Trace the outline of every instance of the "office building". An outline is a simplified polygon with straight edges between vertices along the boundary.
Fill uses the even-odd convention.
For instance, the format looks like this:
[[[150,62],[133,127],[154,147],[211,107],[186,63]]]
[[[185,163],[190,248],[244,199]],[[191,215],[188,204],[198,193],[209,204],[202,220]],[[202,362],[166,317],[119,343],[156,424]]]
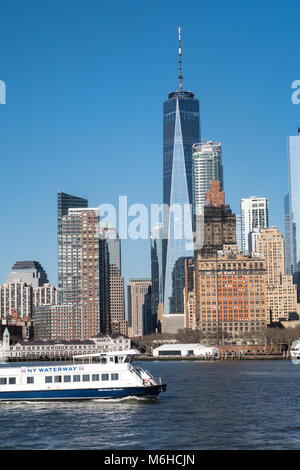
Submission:
[[[58,246],[57,244],[58,254],[58,299],[59,303],[62,303],[62,245],[62,217],[68,214],[68,210],[71,208],[88,208],[88,203],[87,199],[82,198],[68,194],[59,191],[57,195],[57,232],[58,240],[57,238]]]
[[[256,259],[238,254],[238,245],[228,245],[215,256],[206,259],[201,257],[200,251],[196,253],[195,268],[196,324],[196,328],[200,330],[206,335],[212,335],[221,338],[224,334],[231,335],[239,335],[240,333],[257,331],[265,327],[267,322],[266,313],[266,275],[265,262],[262,257]]]
[[[162,224],[159,224],[152,229],[150,234],[151,248],[151,314],[152,319],[151,322],[151,328],[152,332],[155,332],[158,326],[158,312],[159,304],[162,304],[163,300],[163,271],[162,260],[163,238],[163,228]]]
[[[289,194],[286,194],[284,198],[284,213],[285,235],[285,268],[286,274],[292,274],[293,272],[293,253],[292,251],[294,246],[292,236],[293,232],[292,227],[290,213]]]
[[[204,206],[203,233],[203,240],[202,247],[194,250],[203,258],[217,256],[217,252],[223,249],[223,245],[227,245],[236,244],[236,221],[235,216],[232,212],[229,205],[225,204],[225,192],[220,190],[220,181],[210,181],[210,189],[206,194],[206,202]]]
[[[193,256],[192,223],[192,150],[193,144],[200,141],[200,121],[199,102],[191,91],[183,91],[183,83],[181,53],[181,37],[179,28],[179,88],[175,91],[169,93],[168,98],[163,105],[163,201],[165,209],[163,219],[164,232],[166,236],[163,242],[163,274],[164,278],[163,289],[164,315],[172,313],[173,299],[176,294],[172,291],[173,285],[174,270],[177,265],[181,271],[181,264],[176,265],[177,260]]]
[[[124,279],[121,274],[121,241],[115,227],[100,227],[100,240],[102,239],[107,251],[107,261],[103,263],[104,270],[108,271],[107,276],[108,287],[104,288],[102,296],[106,296],[106,290],[109,295],[108,305],[109,309],[109,320],[107,319],[110,323],[110,329],[112,333],[120,333],[126,335],[127,333],[127,324],[125,318]]]
[[[8,275],[7,282],[13,281],[17,279],[27,284],[31,284],[33,288],[34,287],[39,287],[44,285],[44,284],[49,282],[45,271],[38,261],[17,261],[13,266],[11,271]]]
[[[127,299],[128,303],[128,337],[142,337],[144,329],[143,320],[144,311],[145,299],[146,294],[148,294],[151,283],[151,279],[130,279],[128,287],[128,295]],[[148,302],[148,299],[145,300]]]
[[[288,160],[289,182],[289,207],[290,229],[290,239],[291,261],[293,269],[294,278],[298,289],[298,298],[300,298],[300,130],[298,127],[298,135],[288,137]]]
[[[244,254],[249,254],[249,233],[253,231],[253,229],[259,229],[268,228],[269,224],[268,205],[268,198],[255,196],[250,197],[241,199],[241,232],[242,250]]]
[[[259,256],[265,258],[266,274],[266,297],[267,317],[268,323],[272,322],[277,322],[281,320],[288,320],[292,318],[296,318],[299,312],[299,304],[297,304],[297,288],[293,281],[293,276],[290,274],[285,274],[285,259],[284,238],[277,228],[271,228],[262,230],[258,239],[257,248]]]

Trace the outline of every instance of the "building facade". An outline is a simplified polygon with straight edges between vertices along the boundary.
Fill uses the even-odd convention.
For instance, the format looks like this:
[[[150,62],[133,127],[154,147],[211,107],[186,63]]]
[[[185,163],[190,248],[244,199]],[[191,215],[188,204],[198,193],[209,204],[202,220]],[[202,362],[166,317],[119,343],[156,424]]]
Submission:
[[[221,144],[220,142],[215,142],[204,140],[202,142],[193,145],[193,212],[194,216],[202,215],[206,201],[206,194],[210,189],[210,182],[216,180],[220,182],[220,188],[222,192],[224,190],[223,177],[222,155]]]
[[[145,297],[151,285],[151,279],[130,279],[128,287],[128,295],[127,299],[128,303],[128,337],[142,337],[144,329],[143,322],[144,315]]]
[[[59,191],[57,195],[57,240],[58,260],[57,258],[58,266],[58,299],[59,303],[62,303],[62,217],[68,214],[68,210],[71,208],[88,208],[88,200]]]
[[[220,338],[225,334],[233,335],[260,330],[265,327],[267,321],[266,312],[266,275],[265,262],[263,258],[252,258],[248,256],[239,255],[237,246],[231,245],[224,248],[223,252],[219,252],[217,257],[203,259],[198,251],[196,255],[195,268],[196,324],[196,328],[200,330],[206,335],[214,335]]]
[[[258,239],[257,247],[259,256],[265,258],[266,272],[266,296],[267,318],[269,323],[274,322],[278,322],[281,320],[288,320],[298,315],[299,311],[299,304],[297,304],[297,288],[293,281],[293,276],[285,273],[285,259],[284,238],[277,228],[271,228],[262,230]]]
[[[33,288],[42,286],[46,283],[49,283],[46,272],[40,264],[39,262],[35,261],[17,261],[13,266],[11,271],[8,275],[7,282],[13,281],[17,279],[27,284],[31,284]]]
[[[182,84],[181,59],[181,39],[179,31],[179,90],[169,93],[168,98],[163,104],[163,197],[164,209],[163,224],[165,236],[163,246],[163,295],[164,311],[165,315],[172,313],[172,304],[171,300],[174,296],[173,285],[174,270],[178,259],[193,256],[192,229],[192,150],[193,144],[200,141],[200,121],[199,102],[191,91],[183,91]],[[172,211],[175,207],[179,214]]]
[[[268,198],[255,196],[250,197],[241,199],[241,234],[242,250],[244,254],[249,254],[249,233],[253,231],[253,229],[261,229],[268,228],[269,224],[269,219]]]
[[[298,129],[298,135],[288,137],[288,160],[289,182],[289,208],[290,230],[290,237],[289,242],[291,249],[292,265],[294,277],[298,290],[298,298],[300,298],[300,129]]]
[[[99,212],[97,208],[87,208],[77,209],[69,209],[68,214],[62,217],[61,250],[62,260],[61,258],[62,274],[61,280],[62,298],[62,304],[67,304],[72,305],[74,317],[74,334],[76,339],[85,339],[99,333],[104,326],[101,324],[100,297],[100,254],[99,231]]]

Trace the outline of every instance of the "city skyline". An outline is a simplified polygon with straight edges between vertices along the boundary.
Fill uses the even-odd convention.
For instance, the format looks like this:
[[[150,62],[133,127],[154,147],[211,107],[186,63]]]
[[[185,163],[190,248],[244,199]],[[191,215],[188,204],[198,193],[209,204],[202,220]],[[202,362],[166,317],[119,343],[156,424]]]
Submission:
[[[113,128],[118,127],[118,134],[124,139],[128,124],[121,127],[120,118],[109,114],[109,103],[101,110],[110,116],[109,122],[91,105],[93,97],[98,105],[103,97],[103,86],[96,85],[90,73],[81,76],[84,93],[77,95],[78,122],[71,120],[70,113],[76,110],[69,106],[75,96],[71,74],[66,71],[60,84],[63,93],[56,96],[62,100],[50,105],[52,94],[50,86],[44,97],[44,87],[51,76],[43,83],[44,73],[30,78],[44,84],[35,93],[27,77],[23,85],[28,87],[28,94],[20,95],[20,82],[9,74],[11,65],[8,55],[4,57],[1,77],[7,83],[7,104],[0,107],[3,131],[0,151],[5,157],[3,191],[14,190],[4,209],[5,225],[0,239],[6,250],[1,256],[0,276],[3,283],[12,264],[18,259],[36,259],[45,267],[51,284],[57,285],[56,232],[56,195],[59,188],[64,192],[88,199],[92,208],[102,203],[116,203],[115,198],[126,193],[131,202],[160,203],[162,199],[162,130],[161,107],[167,93],[177,86],[177,27],[181,24],[183,40],[184,89],[193,90],[200,101],[202,138],[222,141],[227,199],[234,212],[238,213],[240,199],[255,194],[270,199],[270,226],[275,225],[284,233],[284,219],[283,198],[288,188],[287,151],[287,136],[296,134],[297,122],[296,114],[299,108],[291,102],[291,83],[298,77],[292,54],[293,36],[292,31],[279,48],[282,53],[289,52],[290,67],[271,84],[266,68],[255,84],[251,81],[255,68],[245,71],[251,75],[246,83],[250,88],[239,82],[238,78],[244,80],[245,64],[240,56],[240,68],[231,69],[234,84],[228,83],[230,67],[226,67],[222,76],[226,86],[217,88],[218,79],[211,76],[211,81],[196,72],[205,66],[203,62],[198,69],[193,56],[199,48],[206,59],[212,50],[221,62],[222,58],[214,42],[208,45],[194,34],[191,20],[177,9],[168,25],[167,32],[161,33],[163,48],[150,53],[150,24],[144,21],[145,37],[142,42],[149,54],[143,66],[145,77],[139,77],[146,89],[150,75],[153,82],[153,67],[160,72],[154,81],[152,91],[155,101],[147,94],[129,110],[121,88],[117,94],[130,115],[136,132],[127,134],[128,138],[123,146],[127,160],[105,136],[106,130],[111,138]],[[124,277],[127,281],[131,277],[150,277],[150,240],[133,241],[125,240],[122,244]],[[228,109],[229,101],[237,112],[240,105],[248,105],[250,113],[246,124],[239,127],[238,120],[232,110],[225,123],[222,109]],[[243,36],[253,66],[260,67],[263,56],[258,49],[258,37],[252,44]],[[256,2],[255,6],[270,14],[269,32],[277,33],[276,26],[281,10],[277,4],[270,10]],[[65,109],[67,119],[62,135],[54,120],[58,109]],[[91,10],[86,10],[82,21],[77,20],[84,31],[91,20]],[[27,123],[23,123],[21,106],[31,107],[30,118]],[[99,41],[93,50],[93,60],[101,56],[100,35],[94,32]],[[138,121],[138,113],[143,113],[144,109],[152,110],[143,125]],[[51,56],[53,63],[59,63],[70,46],[66,43],[62,55]],[[115,168],[107,163],[106,155],[115,157],[119,171],[113,172]],[[260,162],[261,175],[249,173],[249,168]],[[274,110],[277,106],[284,110],[285,118],[274,118]],[[91,176],[85,165],[94,164],[99,176]],[[34,60],[39,49],[36,45],[31,58],[31,71],[35,69]],[[104,65],[108,76],[114,69],[114,62]],[[247,181],[233,183],[234,179],[247,173]],[[56,1],[49,11],[51,21],[58,5]],[[137,83],[136,78],[131,76],[130,96]],[[112,178],[101,178],[102,165]],[[147,149],[143,143],[147,141],[150,129],[152,141]],[[137,250],[144,255],[142,260],[131,255]],[[52,50],[47,41],[48,53],[58,52],[56,44]],[[18,129],[20,133],[19,143],[12,140]],[[254,19],[254,7],[248,6],[250,18]],[[258,36],[264,35],[262,24],[258,24]],[[101,69],[95,66],[96,76],[101,79]],[[32,37],[24,28],[23,33],[29,42]],[[66,20],[66,11],[62,10],[62,26]],[[67,93],[67,80],[71,81],[71,93]],[[226,40],[233,47],[234,34]],[[280,177],[269,171],[277,167]],[[92,85],[90,93],[85,98],[88,84]],[[140,46],[136,46],[136,58],[141,52]],[[248,151],[240,145],[244,138]],[[131,165],[135,171],[131,173],[125,168]],[[241,152],[247,152],[240,165]],[[263,126],[259,123],[262,116],[266,121]],[[75,34],[75,24],[71,24],[71,31]],[[111,45],[115,54],[117,42]],[[225,15],[221,2],[216,2]],[[250,101],[258,91],[254,104]],[[43,96],[41,108],[37,100]],[[143,183],[150,176],[149,186]],[[25,51],[18,59],[27,57]],[[138,165],[143,154],[143,165]],[[112,11],[106,7],[112,20]],[[75,134],[81,130],[82,138]],[[81,61],[85,57],[81,49]],[[117,87],[114,79],[111,87]],[[54,87],[58,93],[58,81]],[[107,87],[107,78],[102,80]],[[133,139],[138,130],[138,139]],[[20,172],[15,173],[15,164]],[[246,140],[247,132],[252,136]],[[37,4],[36,15],[40,14]],[[166,7],[158,6],[164,12]],[[89,45],[89,37],[84,44]],[[97,5],[92,6],[98,12]],[[216,7],[204,7],[209,10]],[[232,21],[238,17],[238,11]],[[281,21],[287,21],[286,15]],[[9,34],[5,28],[3,34]],[[73,151],[79,142],[79,148]]]

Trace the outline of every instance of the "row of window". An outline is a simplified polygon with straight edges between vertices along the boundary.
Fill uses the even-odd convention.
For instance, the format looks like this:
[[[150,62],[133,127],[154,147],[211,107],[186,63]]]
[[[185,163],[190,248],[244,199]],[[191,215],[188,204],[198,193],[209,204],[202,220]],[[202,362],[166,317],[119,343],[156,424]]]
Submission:
[[[45,376],[45,383],[60,383],[80,382],[100,381],[100,374],[85,374],[79,375],[76,374],[72,376],[70,375],[65,375],[63,376],[59,375],[49,376]],[[110,374],[101,374],[101,381],[109,381],[109,379],[113,381],[119,380],[119,373],[112,373]],[[7,385],[16,384],[16,377],[0,377],[0,385]],[[27,384],[34,384],[34,377],[30,375],[27,379]]]

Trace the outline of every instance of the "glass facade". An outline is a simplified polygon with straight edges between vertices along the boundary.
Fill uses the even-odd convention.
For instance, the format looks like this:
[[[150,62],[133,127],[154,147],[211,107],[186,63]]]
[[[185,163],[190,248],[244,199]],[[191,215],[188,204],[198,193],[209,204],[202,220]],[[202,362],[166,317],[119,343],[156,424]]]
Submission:
[[[58,234],[58,302],[62,304],[62,217],[68,214],[68,208],[88,208],[88,200],[86,199],[67,194],[59,191],[57,197],[57,212]]]
[[[163,106],[164,117],[163,126],[163,201],[165,206],[163,223],[165,236],[163,243],[163,292],[164,314],[184,312],[173,312],[174,305],[183,305],[179,298],[183,296],[183,292],[175,292],[174,287],[179,284],[173,280],[178,278],[182,272],[181,266],[182,262],[176,263],[180,259],[193,256],[192,229],[192,203],[193,199],[192,178],[192,146],[200,140],[200,125],[199,102],[191,92],[178,91],[170,93],[168,99]]]
[[[299,135],[288,137],[288,155],[289,177],[289,203],[290,217],[291,251],[293,270],[294,274],[299,278],[300,268],[300,133]]]
[[[162,302],[163,298],[163,281],[162,258],[162,251],[163,233],[163,229],[162,224],[159,224],[151,230],[150,241],[151,239],[151,276],[152,288],[151,311],[152,320],[151,325],[151,329],[154,333],[158,322],[157,321],[158,305]]]

